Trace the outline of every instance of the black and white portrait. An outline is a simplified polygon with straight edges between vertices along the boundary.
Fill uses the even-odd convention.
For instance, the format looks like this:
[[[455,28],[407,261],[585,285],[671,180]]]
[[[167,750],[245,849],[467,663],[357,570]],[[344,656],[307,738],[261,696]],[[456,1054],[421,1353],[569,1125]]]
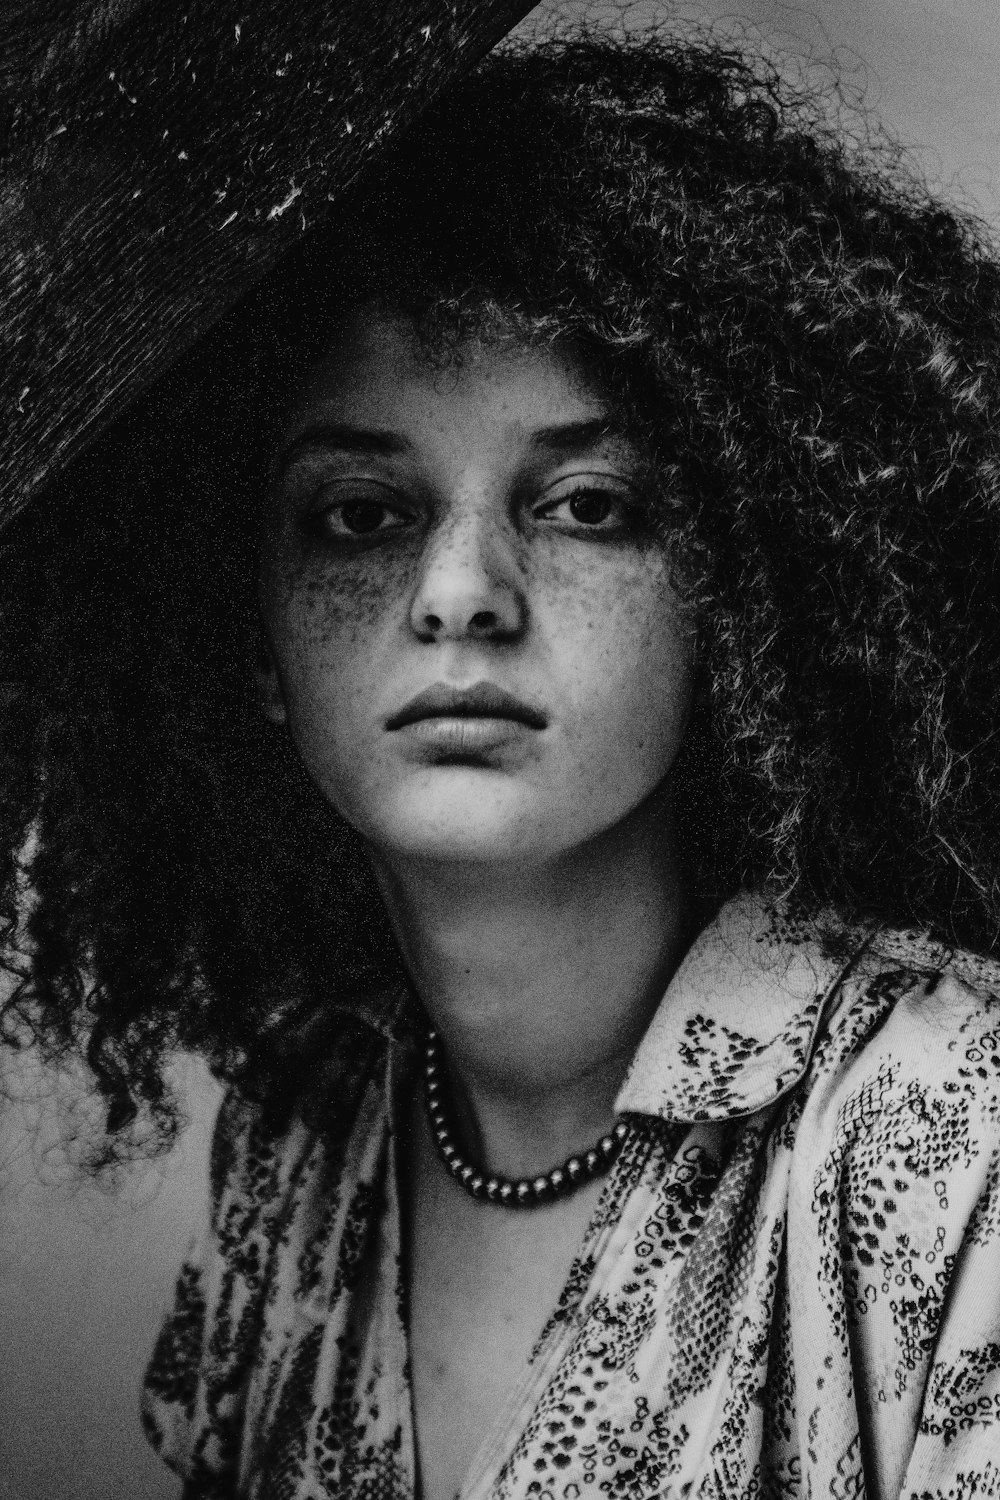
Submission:
[[[0,1500],[959,1500],[1000,1494],[1000,20],[986,4],[757,0],[528,5],[521,0],[249,1],[17,0],[0,29],[0,309],[4,430],[0,445]]]

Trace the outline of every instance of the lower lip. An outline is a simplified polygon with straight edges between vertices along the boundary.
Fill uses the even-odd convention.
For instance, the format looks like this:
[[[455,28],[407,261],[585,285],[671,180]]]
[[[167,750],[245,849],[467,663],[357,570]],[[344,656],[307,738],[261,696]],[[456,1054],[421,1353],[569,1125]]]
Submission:
[[[483,753],[521,740],[533,730],[521,721],[507,718],[451,716],[436,716],[419,720],[403,726],[400,732],[431,748],[458,755]]]

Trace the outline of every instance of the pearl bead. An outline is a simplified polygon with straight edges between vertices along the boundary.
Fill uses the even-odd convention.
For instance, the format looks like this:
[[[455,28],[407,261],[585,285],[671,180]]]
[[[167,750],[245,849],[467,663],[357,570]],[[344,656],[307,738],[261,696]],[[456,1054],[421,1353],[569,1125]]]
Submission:
[[[628,1124],[622,1119],[585,1154],[573,1156],[547,1173],[530,1179],[511,1180],[495,1175],[486,1175],[464,1159],[454,1142],[446,1099],[440,1042],[435,1032],[430,1031],[426,1045],[424,1071],[425,1101],[437,1150],[449,1172],[474,1200],[491,1202],[504,1207],[529,1207],[544,1204],[565,1196],[607,1169],[619,1153],[628,1133]]]

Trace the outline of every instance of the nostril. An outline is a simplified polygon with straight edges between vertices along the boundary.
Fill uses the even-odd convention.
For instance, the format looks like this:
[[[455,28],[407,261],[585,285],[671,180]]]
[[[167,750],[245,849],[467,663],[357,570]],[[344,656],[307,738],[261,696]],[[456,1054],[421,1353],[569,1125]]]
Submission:
[[[428,612],[421,615],[420,633],[430,638],[452,634],[460,626],[460,633],[475,636],[490,636],[504,631],[501,616],[494,610],[480,610],[470,614],[462,614],[453,620],[450,616],[444,616]]]

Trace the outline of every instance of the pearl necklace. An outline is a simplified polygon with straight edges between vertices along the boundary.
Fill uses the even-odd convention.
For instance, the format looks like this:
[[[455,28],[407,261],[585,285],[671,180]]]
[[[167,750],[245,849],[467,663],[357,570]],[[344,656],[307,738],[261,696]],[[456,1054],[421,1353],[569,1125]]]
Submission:
[[[443,1087],[442,1047],[437,1033],[432,1029],[428,1034],[425,1053],[424,1084],[426,1105],[437,1149],[448,1171],[473,1199],[497,1204],[510,1208],[532,1207],[564,1198],[608,1169],[619,1153],[628,1131],[625,1121],[620,1121],[588,1151],[573,1156],[546,1174],[533,1178],[511,1179],[481,1172],[461,1155],[455,1143]]]

